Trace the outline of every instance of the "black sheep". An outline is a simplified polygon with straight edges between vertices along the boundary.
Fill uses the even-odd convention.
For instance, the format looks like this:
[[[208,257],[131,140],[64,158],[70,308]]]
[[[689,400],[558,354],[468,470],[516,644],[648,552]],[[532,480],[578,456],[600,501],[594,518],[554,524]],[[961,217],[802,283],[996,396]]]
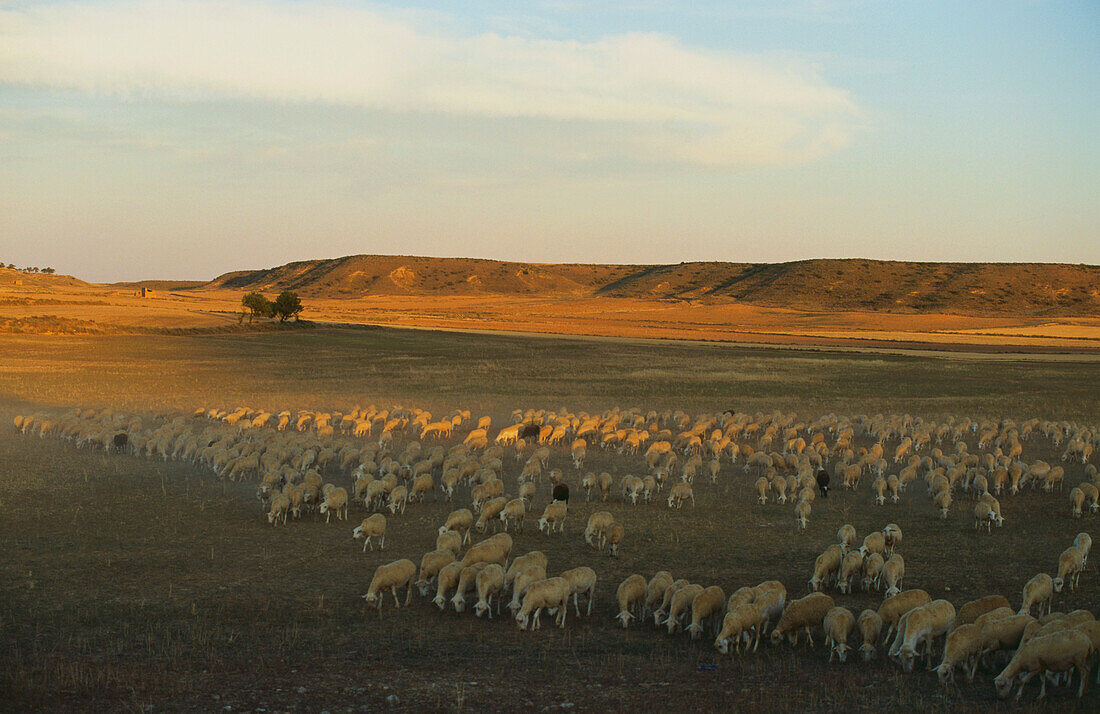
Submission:
[[[119,432],[113,438],[113,444],[115,452],[121,452],[126,448],[128,441],[128,435],[124,432]]]
[[[538,437],[540,433],[540,426],[536,424],[525,424],[520,430],[518,439],[519,438],[525,439],[529,437]]]
[[[552,495],[553,501],[559,501],[568,502],[569,496],[569,486],[563,483],[561,483],[553,487]]]
[[[830,477],[828,473],[825,469],[820,469],[816,476],[816,482],[823,498],[827,498],[829,482],[830,482]]]

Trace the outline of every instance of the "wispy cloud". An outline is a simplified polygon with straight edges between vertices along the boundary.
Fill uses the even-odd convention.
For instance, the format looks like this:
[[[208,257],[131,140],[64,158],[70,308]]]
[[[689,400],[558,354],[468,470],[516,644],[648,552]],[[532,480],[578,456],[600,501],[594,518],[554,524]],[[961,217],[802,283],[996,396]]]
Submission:
[[[357,106],[387,112],[606,124],[610,141],[641,160],[734,164],[789,163],[816,157],[846,145],[861,112],[846,91],[828,84],[810,67],[793,60],[721,52],[687,46],[671,36],[656,34],[623,34],[586,42],[492,33],[463,35],[447,28],[376,9],[304,2],[133,0],[121,2],[0,5],[0,84],[77,91],[123,97],[138,95],[177,101],[219,98]]]

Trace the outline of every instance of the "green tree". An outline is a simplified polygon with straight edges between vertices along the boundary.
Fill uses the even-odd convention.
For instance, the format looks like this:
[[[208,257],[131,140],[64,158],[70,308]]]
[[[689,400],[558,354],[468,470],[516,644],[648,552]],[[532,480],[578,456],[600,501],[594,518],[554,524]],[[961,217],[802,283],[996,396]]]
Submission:
[[[242,299],[242,306],[249,311],[250,324],[256,316],[271,316],[274,312],[274,305],[266,297],[259,293],[253,292],[245,295]]]
[[[51,267],[45,267],[47,268],[43,268],[41,272],[45,273],[46,274],[53,274],[57,271]]]
[[[273,312],[275,316],[279,318],[280,322],[284,322],[291,317],[298,319],[298,314],[303,310],[303,306],[297,294],[291,291],[283,291],[276,299],[273,304]]]

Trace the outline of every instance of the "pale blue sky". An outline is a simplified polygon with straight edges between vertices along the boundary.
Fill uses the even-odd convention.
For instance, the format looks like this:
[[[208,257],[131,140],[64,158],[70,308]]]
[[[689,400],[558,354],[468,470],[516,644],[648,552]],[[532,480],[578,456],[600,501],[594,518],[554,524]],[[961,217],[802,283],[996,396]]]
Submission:
[[[149,0],[43,3],[0,0],[0,261],[46,266],[87,279],[210,278],[225,271],[357,253],[397,253],[563,262],[779,261],[815,257],[1100,263],[1100,5],[1094,1],[898,2],[867,0],[680,2],[422,2],[415,4]]]

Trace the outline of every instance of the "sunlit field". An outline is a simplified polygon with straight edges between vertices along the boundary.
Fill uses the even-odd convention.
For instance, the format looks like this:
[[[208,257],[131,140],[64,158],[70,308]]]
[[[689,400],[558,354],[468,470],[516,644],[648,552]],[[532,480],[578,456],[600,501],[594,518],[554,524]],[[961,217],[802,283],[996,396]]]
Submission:
[[[724,457],[716,483],[701,474],[694,482],[696,504],[672,510],[663,502],[584,501],[583,473],[646,474],[644,458],[591,445],[583,469],[574,468],[567,444],[551,448],[549,467],[562,469],[572,492],[564,535],[547,536],[533,526],[551,495],[543,478],[512,556],[542,549],[551,574],[586,564],[598,573],[597,597],[591,616],[569,615],[563,630],[544,614],[542,630],[521,632],[506,611],[491,620],[439,609],[416,594],[411,607],[395,610],[388,594],[380,615],[361,600],[376,566],[401,558],[420,562],[450,510],[471,505],[465,485],[447,502],[439,491],[388,519],[385,551],[363,551],[350,533],[368,512],[354,503],[347,521],[328,522],[316,512],[273,528],[256,497],[257,478],[230,481],[194,463],[105,452],[11,428],[16,414],[61,414],[73,407],[113,407],[154,423],[199,409],[348,410],[373,404],[492,416],[494,435],[517,408],[596,413],[612,409],[794,415],[802,423],[827,415],[908,414],[928,420],[1052,420],[1094,425],[1100,420],[1100,364],[1090,360],[902,354],[478,335],[409,329],[311,329],[201,336],[11,337],[0,343],[0,543],[0,588],[0,708],[82,711],[127,709],[292,711],[661,710],[676,707],[770,711],[1036,710],[1034,682],[1016,706],[997,701],[992,680],[1003,664],[982,668],[972,685],[961,674],[946,688],[921,663],[909,674],[884,658],[831,664],[820,638],[812,649],[762,643],[757,653],[719,656],[709,635],[697,641],[638,622],[625,631],[616,621],[615,587],[632,572],[648,578],[659,570],[726,591],[777,578],[793,600],[806,594],[815,559],[850,522],[860,537],[893,522],[904,531],[905,585],[960,605],[984,595],[1002,594],[1018,609],[1024,582],[1040,571],[1055,575],[1059,554],[1083,530],[1100,537],[1097,514],[1071,519],[1068,491],[1086,478],[1083,463],[1059,460],[1062,450],[1038,434],[1024,443],[1023,462],[1041,459],[1065,467],[1065,489],[1000,496],[1005,526],[975,533],[972,495],[959,493],[947,520],[941,520],[922,479],[911,484],[897,504],[874,505],[868,476],[854,492],[839,488],[815,501],[806,531],[796,530],[792,503],[758,505],[753,485],[760,474]],[[590,513],[611,511],[627,532],[618,558],[586,546],[582,533]],[[1100,609],[1096,566],[1090,563],[1077,590],[1057,594],[1055,610]],[[1094,712],[1100,704],[1096,685],[1079,702],[1075,686],[1049,689],[1055,707]],[[854,613],[880,605],[882,592],[837,593],[827,592]],[[506,446],[502,476],[510,498],[523,465]],[[332,468],[323,478],[350,489],[350,471]],[[446,440],[424,440],[425,447],[460,443],[465,430]],[[395,434],[395,453],[417,434]],[[871,447],[873,438],[858,434],[853,448]],[[969,451],[982,452],[971,433]]]

